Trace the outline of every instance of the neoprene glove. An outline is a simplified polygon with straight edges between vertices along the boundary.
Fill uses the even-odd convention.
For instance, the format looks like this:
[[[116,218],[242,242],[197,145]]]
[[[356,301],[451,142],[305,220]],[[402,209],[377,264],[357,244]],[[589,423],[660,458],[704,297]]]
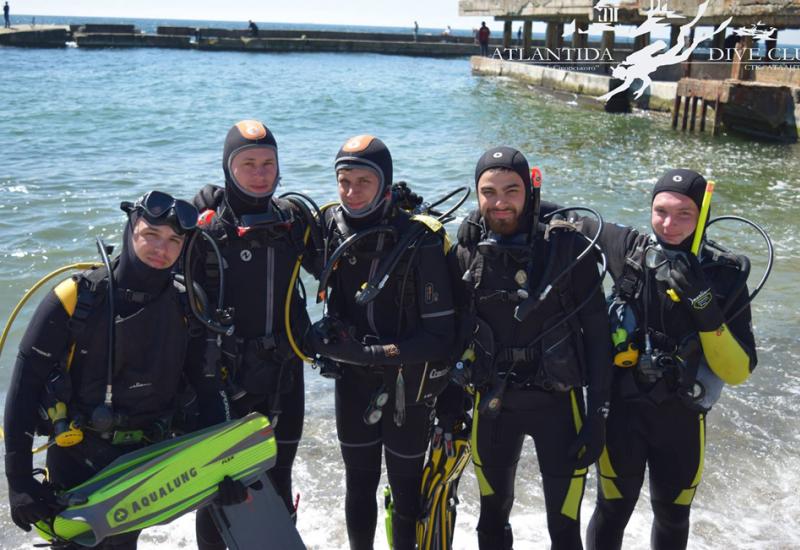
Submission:
[[[568,456],[576,461],[575,468],[580,469],[586,468],[598,460],[603,450],[605,443],[605,425],[608,412],[608,403],[595,404],[590,396],[588,410],[581,429],[568,451]]]
[[[216,498],[217,502],[223,506],[230,506],[240,504],[246,501],[248,496],[247,488],[240,480],[235,480],[226,475],[218,485],[218,494]]]
[[[672,261],[667,280],[671,287],[686,304],[694,320],[697,330],[701,332],[709,332],[718,329],[724,322],[723,314],[714,297],[709,283],[705,276],[698,260],[692,253],[679,256]]]
[[[316,354],[339,362],[360,365],[380,364],[380,357],[384,357],[384,347],[379,345],[372,345],[366,346],[352,337],[341,323],[330,318],[325,318],[313,324],[309,336],[309,344]]]
[[[59,503],[57,497],[50,487],[39,482],[34,477],[18,476],[8,477],[10,509],[12,521],[26,532],[31,530],[31,525],[41,520],[55,516],[66,507]]]
[[[192,200],[193,205],[201,212],[208,210],[215,210],[222,203],[224,196],[224,188],[209,184],[207,184],[198,192]]]

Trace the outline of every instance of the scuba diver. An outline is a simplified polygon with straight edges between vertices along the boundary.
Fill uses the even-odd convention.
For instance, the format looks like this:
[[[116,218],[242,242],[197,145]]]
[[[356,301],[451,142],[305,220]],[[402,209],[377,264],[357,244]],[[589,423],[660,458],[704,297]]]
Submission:
[[[191,204],[159,191],[150,191],[134,203],[124,202],[120,205],[127,215],[120,255],[112,261],[108,260],[109,249],[98,238],[98,249],[105,265],[81,273],[58,284],[40,303],[31,320],[21,342],[5,405],[5,470],[8,481],[11,516],[17,527],[30,532],[32,523],[52,517],[68,505],[56,497],[56,491],[67,490],[88,479],[123,454],[169,438],[175,431],[173,421],[187,404],[182,395],[187,382],[204,383],[201,372],[192,372],[185,360],[190,327],[183,287],[176,282],[173,269],[197,223],[197,211]],[[47,479],[41,483],[36,476],[44,471],[33,468],[32,447],[34,432],[51,436],[47,451]],[[98,548],[135,549],[139,531],[107,538]],[[73,543],[58,547],[78,548]]]
[[[513,538],[509,517],[514,499],[515,476],[525,435],[533,437],[541,473],[549,533],[553,549],[581,548],[579,513],[588,466],[596,460],[603,447],[611,374],[611,347],[606,334],[609,327],[595,245],[559,216],[552,205],[540,204],[541,173],[531,168],[521,152],[509,147],[495,147],[485,152],[476,164],[475,179],[479,207],[463,221],[450,259],[457,278],[457,302],[465,307],[458,314],[474,318],[476,327],[467,350],[453,371],[453,378],[476,392],[472,423],[472,451],[481,497],[478,537],[480,549],[512,549]],[[588,386],[585,401],[583,387]]]
[[[611,410],[607,423],[606,448],[598,462],[598,500],[587,530],[587,548],[600,550],[621,548],[625,527],[635,507],[647,467],[649,471],[651,504],[654,515],[650,545],[655,549],[686,549],[689,531],[690,507],[703,473],[706,416],[725,384],[740,384],[748,378],[757,361],[746,283],[750,262],[703,238],[713,184],[696,172],[684,169],[667,170],[654,186],[651,199],[651,235],[620,225],[605,225],[599,236],[615,285],[609,308],[615,352]],[[583,219],[581,230],[588,235],[598,231],[594,220]]]
[[[205,239],[191,244],[187,252],[187,263],[191,262],[190,272],[206,291],[210,303],[218,306],[210,313],[204,342],[194,348],[189,359],[202,364],[207,376],[222,375],[225,387],[225,407],[204,413],[203,423],[211,424],[256,411],[266,415],[274,427],[278,446],[277,463],[267,474],[291,515],[295,518],[295,507],[292,496],[292,467],[302,433],[305,401],[303,366],[292,332],[299,337],[306,333],[310,324],[297,273],[306,247],[307,233],[315,230],[313,216],[301,201],[274,197],[280,178],[277,143],[271,131],[260,121],[244,120],[231,127],[225,139],[222,161],[225,183],[224,189],[213,186],[205,186],[193,200],[201,212],[200,228]],[[206,508],[197,513],[197,539],[200,549],[225,548],[224,544]],[[239,486],[238,492],[243,498],[247,493]]]
[[[392,192],[393,165],[390,151],[380,139],[365,134],[348,139],[334,159],[340,202],[323,210],[323,232],[326,242],[318,299],[325,300],[327,312],[310,330],[310,346],[319,356],[322,372],[335,379],[335,403],[337,432],[345,467],[346,486],[345,513],[350,549],[357,550],[372,549],[377,521],[376,495],[381,473],[381,454],[385,452],[387,473],[393,501],[390,540],[396,550],[408,550],[416,547],[416,521],[420,514],[420,485],[436,397],[448,383],[446,360],[454,337],[454,312],[445,253],[449,242],[440,222],[428,216],[414,215],[401,208]]]

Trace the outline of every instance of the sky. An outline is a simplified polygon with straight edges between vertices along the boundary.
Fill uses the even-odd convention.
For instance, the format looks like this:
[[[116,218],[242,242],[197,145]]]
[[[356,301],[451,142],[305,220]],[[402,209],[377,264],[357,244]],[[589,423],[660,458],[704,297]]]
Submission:
[[[444,29],[448,25],[455,29],[473,29],[479,27],[483,19],[496,35],[502,33],[503,24],[490,17],[459,17],[457,0],[294,0],[178,0],[8,0],[13,14],[164,19],[185,19],[246,22],[251,19],[260,23],[315,23],[320,24],[413,27],[416,20],[422,28]],[[779,36],[781,43],[800,43],[800,31],[782,31]],[[533,26],[533,33],[544,33],[545,23],[536,22]],[[668,32],[653,33],[652,38],[665,38]],[[514,34],[521,24],[514,22]],[[626,34],[624,27],[619,34]]]
[[[416,19],[421,27],[445,28],[448,24],[454,28],[467,29],[480,26],[481,17],[458,17],[458,0],[347,0],[343,1],[321,0],[229,0],[222,2],[218,0],[39,0],[8,0],[13,12],[30,15],[48,15],[176,19],[217,20],[298,23],[336,24],[412,27]],[[502,23],[494,22],[490,17],[487,21],[491,29],[502,30]]]

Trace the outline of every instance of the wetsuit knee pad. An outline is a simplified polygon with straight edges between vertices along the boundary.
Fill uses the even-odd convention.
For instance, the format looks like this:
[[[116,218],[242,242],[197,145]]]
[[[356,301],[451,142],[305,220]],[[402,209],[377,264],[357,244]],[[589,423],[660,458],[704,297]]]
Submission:
[[[392,493],[392,497],[395,513],[415,518],[420,514],[421,508],[420,496],[421,476],[421,471],[419,475],[411,476],[403,475],[389,474],[388,477]]]
[[[651,504],[654,514],[653,527],[651,533],[651,547],[656,550],[685,548],[687,544],[690,524],[690,506],[679,505],[675,503],[652,500]]]
[[[348,492],[352,493],[375,494],[377,490],[380,480],[380,471],[366,470],[358,468],[345,468],[345,474],[346,484]]]

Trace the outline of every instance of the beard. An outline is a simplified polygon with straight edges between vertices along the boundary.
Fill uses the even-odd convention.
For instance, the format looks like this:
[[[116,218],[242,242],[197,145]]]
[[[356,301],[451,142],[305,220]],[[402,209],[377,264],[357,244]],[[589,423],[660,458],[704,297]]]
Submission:
[[[513,217],[504,219],[498,219],[492,214],[496,211],[493,209],[487,211],[483,216],[487,226],[493,232],[500,235],[512,235],[517,232],[520,224],[520,213],[510,209],[506,210],[514,213]]]

